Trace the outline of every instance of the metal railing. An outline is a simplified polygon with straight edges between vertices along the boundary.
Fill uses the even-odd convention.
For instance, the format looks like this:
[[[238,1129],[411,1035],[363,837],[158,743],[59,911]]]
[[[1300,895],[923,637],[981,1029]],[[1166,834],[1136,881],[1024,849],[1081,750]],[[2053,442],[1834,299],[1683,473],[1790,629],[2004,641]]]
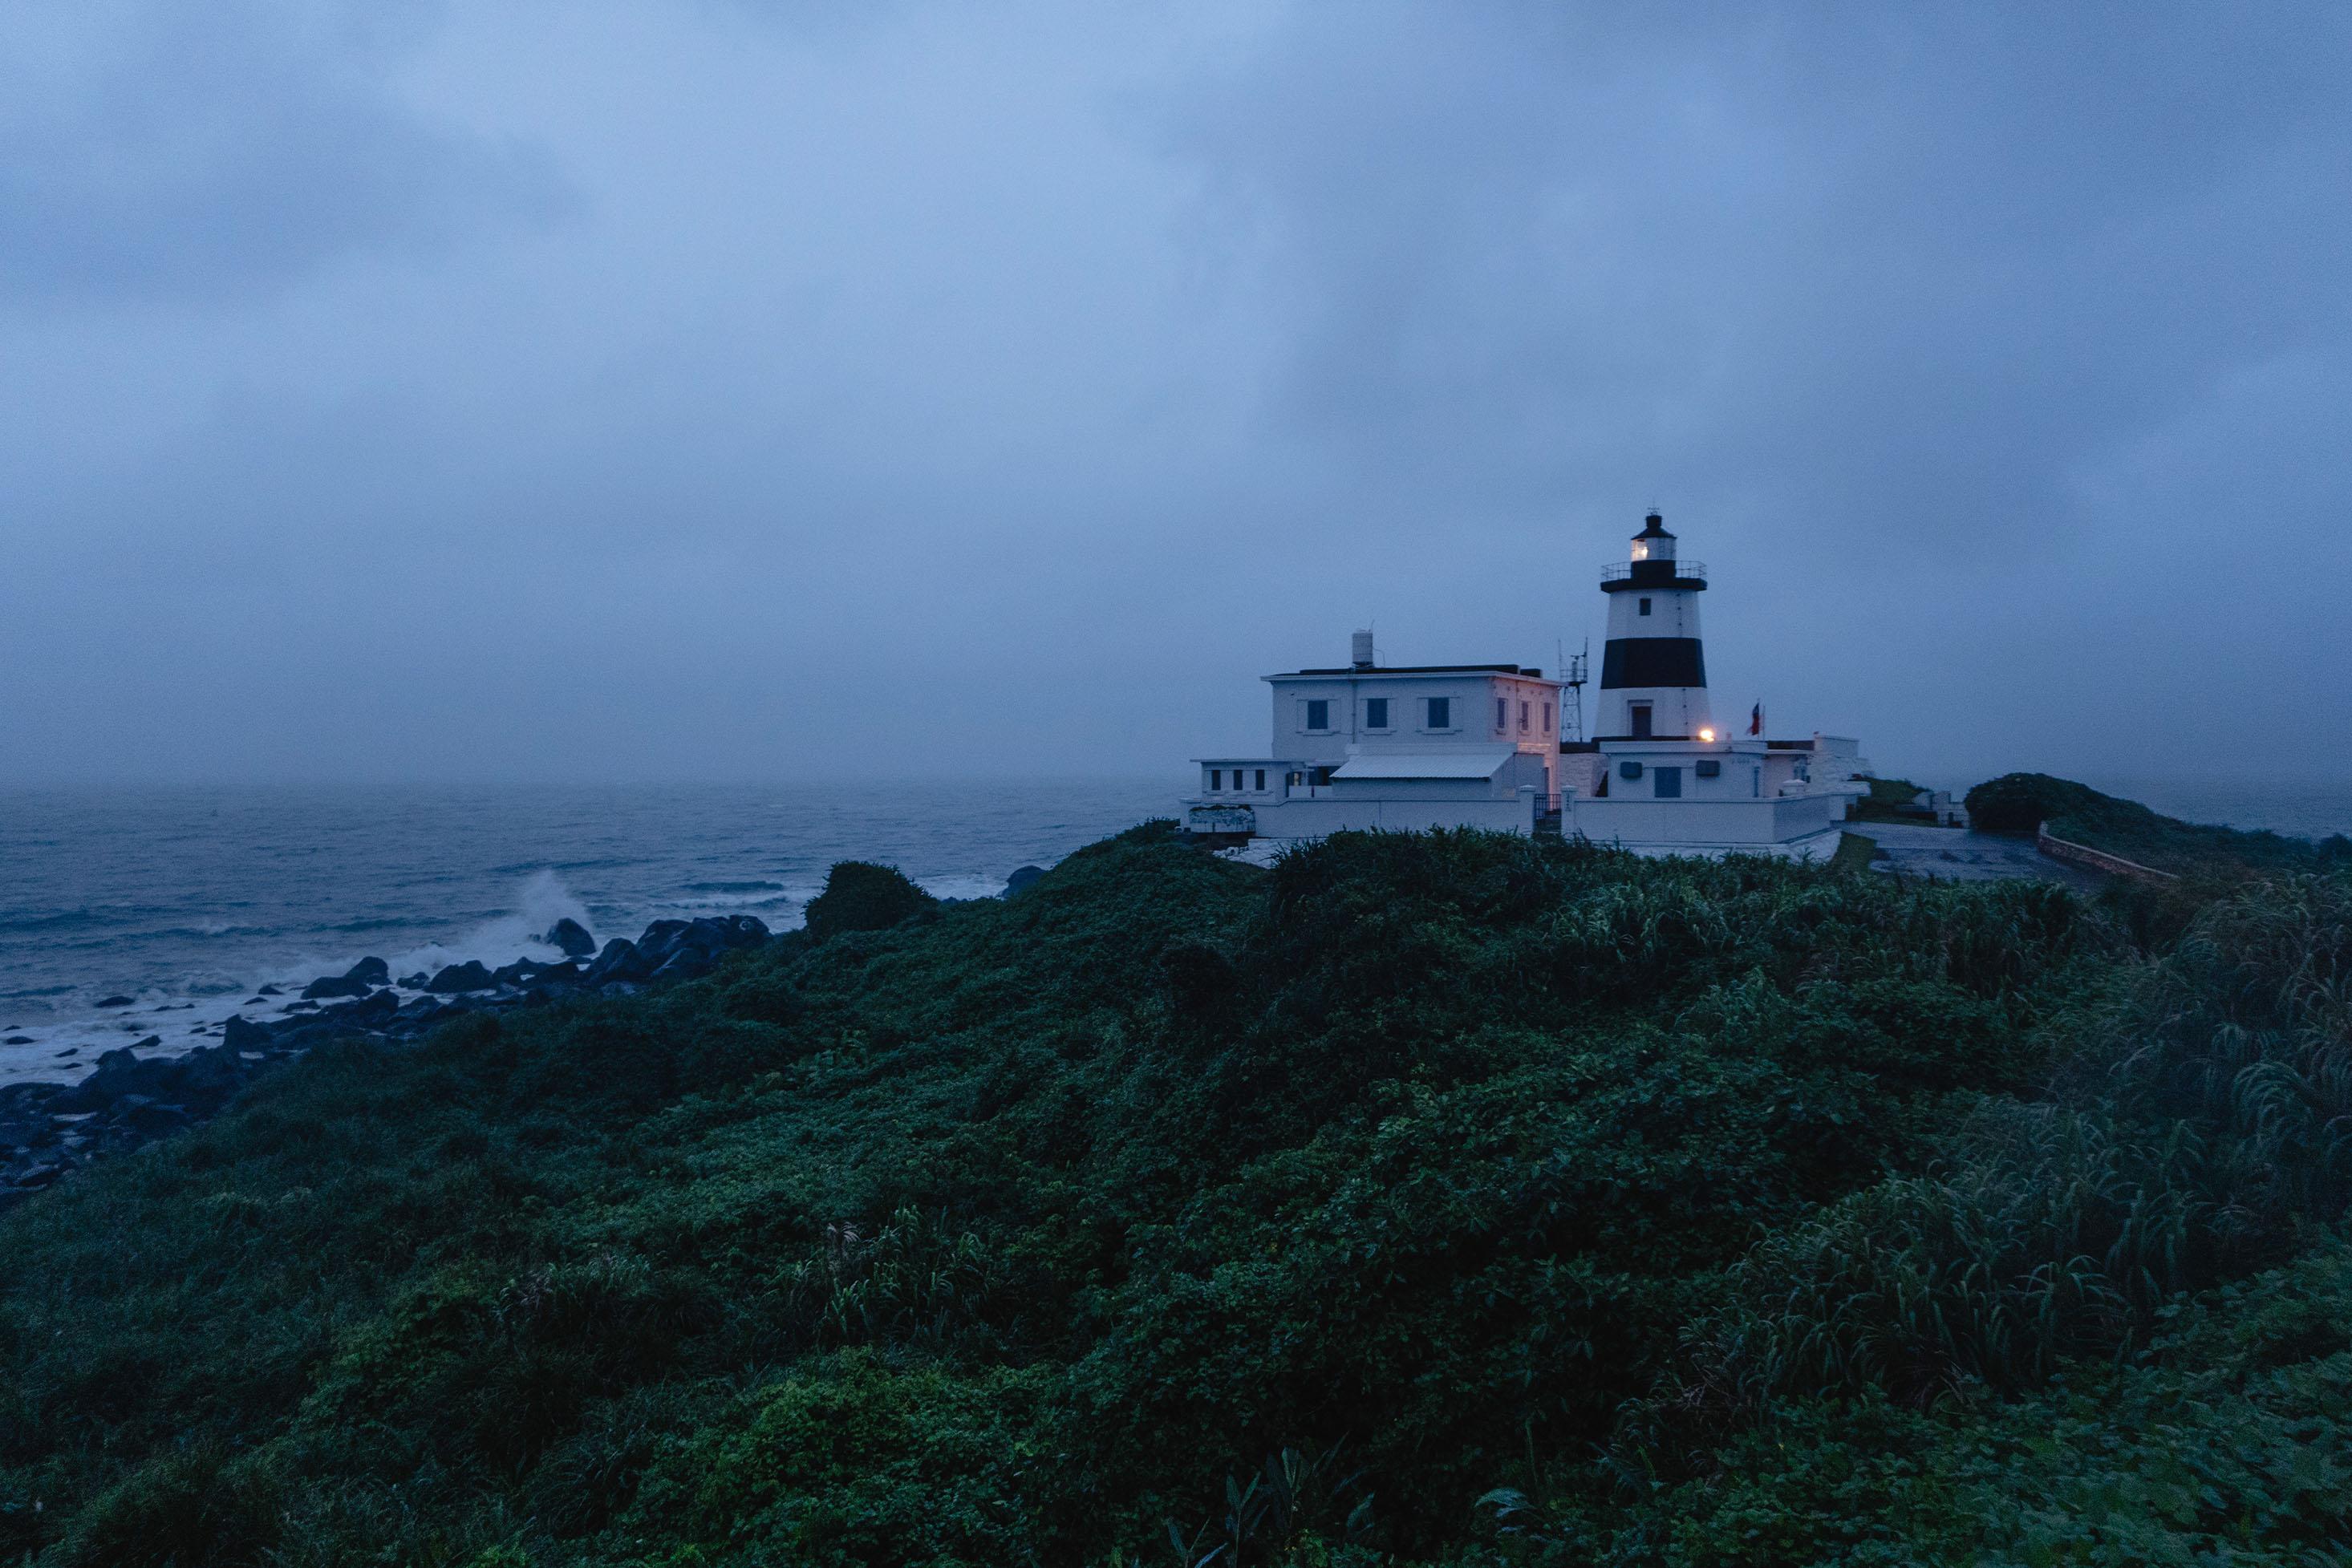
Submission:
[[[1706,580],[1707,570],[1704,562],[1688,559],[1680,559],[1672,561],[1613,562],[1603,565],[1601,579],[1604,582],[1629,579],[1634,565],[1668,565],[1674,568],[1673,576],[1703,580]]]

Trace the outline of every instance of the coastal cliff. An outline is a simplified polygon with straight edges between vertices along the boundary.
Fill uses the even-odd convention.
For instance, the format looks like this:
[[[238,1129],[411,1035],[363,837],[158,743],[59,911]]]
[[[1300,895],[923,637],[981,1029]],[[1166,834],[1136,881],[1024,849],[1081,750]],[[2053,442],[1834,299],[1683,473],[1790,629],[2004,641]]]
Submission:
[[[2352,881],[2325,862],[2261,864],[2220,888],[2119,886],[2093,901],[2032,882],[1940,885],[1763,861],[1668,862],[1484,833],[1339,836],[1262,870],[1205,856],[1156,824],[1086,849],[1006,900],[939,905],[877,867],[848,871],[812,929],[743,947],[700,979],[454,1018],[416,1041],[339,1038],[245,1088],[209,1123],[79,1173],[0,1218],[0,1560],[58,1564],[793,1563],[1670,1563],[2147,1559],[2230,1548],[2247,1562],[2312,1560],[2346,1539],[2352,1259],[2342,1243]]]

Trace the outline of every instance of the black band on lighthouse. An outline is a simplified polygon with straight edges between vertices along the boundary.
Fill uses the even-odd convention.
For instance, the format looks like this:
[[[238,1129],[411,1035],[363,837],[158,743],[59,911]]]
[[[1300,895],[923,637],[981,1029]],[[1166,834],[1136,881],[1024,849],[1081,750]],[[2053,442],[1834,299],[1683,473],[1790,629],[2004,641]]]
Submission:
[[[1605,643],[1601,688],[1700,687],[1706,686],[1701,640],[1695,638],[1612,638]]]

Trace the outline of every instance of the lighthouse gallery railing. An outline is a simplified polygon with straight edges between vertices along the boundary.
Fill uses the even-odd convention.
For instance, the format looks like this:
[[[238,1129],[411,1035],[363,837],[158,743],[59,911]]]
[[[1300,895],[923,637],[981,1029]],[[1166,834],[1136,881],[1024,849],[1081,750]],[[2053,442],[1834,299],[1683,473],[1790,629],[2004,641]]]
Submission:
[[[1633,565],[1672,565],[1675,576],[1704,580],[1708,574],[1704,562],[1688,559],[1679,559],[1672,561],[1613,562],[1602,566],[1601,581],[1623,580],[1630,577]]]

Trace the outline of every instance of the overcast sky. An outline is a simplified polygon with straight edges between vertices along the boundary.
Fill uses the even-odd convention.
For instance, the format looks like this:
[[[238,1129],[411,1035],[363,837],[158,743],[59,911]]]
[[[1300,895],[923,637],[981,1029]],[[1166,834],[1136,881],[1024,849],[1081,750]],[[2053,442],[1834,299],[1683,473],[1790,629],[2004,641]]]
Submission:
[[[2352,722],[2352,5],[1295,5],[324,4],[0,0],[0,779],[781,778],[1159,772],[1265,743],[1266,671],[1343,661],[1351,628],[1373,624],[1389,662],[1554,662],[1604,625],[1597,576],[1654,504],[1715,580],[1703,603],[1717,711],[1859,737],[1883,768],[1958,784],[2019,766],[2084,776],[2340,773]]]

